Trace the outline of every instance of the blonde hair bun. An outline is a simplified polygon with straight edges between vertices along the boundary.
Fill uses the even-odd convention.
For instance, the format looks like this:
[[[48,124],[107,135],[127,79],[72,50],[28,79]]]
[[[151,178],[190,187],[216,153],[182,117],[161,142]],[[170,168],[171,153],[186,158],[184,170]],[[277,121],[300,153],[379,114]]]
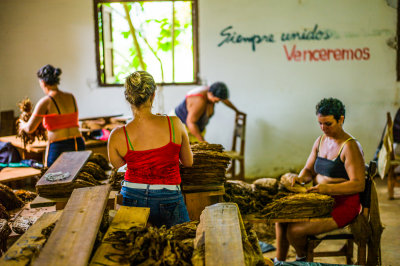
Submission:
[[[152,76],[148,72],[144,71],[136,71],[128,76],[125,81],[125,97],[128,102],[132,105],[138,107],[146,102],[154,93],[156,89],[156,85]]]
[[[133,72],[135,73],[131,73],[133,74],[129,76],[130,80],[131,83],[135,86],[139,86],[141,82],[141,77],[140,72]]]

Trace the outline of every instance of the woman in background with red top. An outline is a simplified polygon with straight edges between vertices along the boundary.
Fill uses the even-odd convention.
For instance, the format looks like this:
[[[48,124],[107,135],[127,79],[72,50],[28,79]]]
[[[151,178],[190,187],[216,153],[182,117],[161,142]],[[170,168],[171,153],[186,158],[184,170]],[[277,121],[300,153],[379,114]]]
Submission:
[[[121,190],[124,206],[149,207],[150,211],[149,221],[152,225],[159,226],[165,225],[168,227],[189,221],[188,213],[183,198],[180,187],[181,180],[180,176],[179,161],[185,166],[191,166],[193,162],[193,155],[191,151],[186,131],[179,118],[153,114],[151,110],[155,95],[156,85],[152,76],[144,71],[137,71],[127,77],[125,83],[125,98],[130,103],[133,114],[133,120],[123,127],[117,128],[111,132],[108,144],[108,153],[111,164],[117,169],[126,164],[127,168]]]
[[[42,121],[44,126],[48,132],[49,145],[47,151],[47,166],[50,167],[62,152],[84,150],[85,146],[84,141],[79,130],[78,117],[78,110],[74,96],[70,93],[59,90],[58,86],[60,79],[61,69],[48,64],[39,69],[37,76],[39,79],[39,83],[46,96],[40,99],[35,107],[32,115],[28,122],[20,121],[20,129],[28,133],[33,133]]]

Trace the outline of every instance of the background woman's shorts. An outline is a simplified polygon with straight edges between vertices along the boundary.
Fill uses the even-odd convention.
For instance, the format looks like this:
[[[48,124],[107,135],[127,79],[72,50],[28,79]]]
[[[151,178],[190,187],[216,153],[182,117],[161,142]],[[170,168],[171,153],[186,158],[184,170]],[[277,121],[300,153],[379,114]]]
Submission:
[[[64,140],[52,142],[49,146],[47,161],[47,167],[50,167],[61,154],[62,152],[71,151],[78,151],[85,150],[85,145],[84,141],[82,137],[77,137],[79,138],[72,138]]]

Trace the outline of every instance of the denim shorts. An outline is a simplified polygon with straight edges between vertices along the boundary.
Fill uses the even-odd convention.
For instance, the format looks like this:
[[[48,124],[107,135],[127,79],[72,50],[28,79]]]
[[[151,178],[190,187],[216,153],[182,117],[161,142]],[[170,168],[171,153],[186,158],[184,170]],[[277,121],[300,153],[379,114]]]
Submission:
[[[165,224],[168,228],[174,225],[190,221],[187,209],[183,197],[181,190],[169,190],[164,188],[160,190],[144,189],[137,189],[122,186],[121,193],[123,196],[123,206],[144,207],[149,207],[150,211],[149,222],[153,225],[159,227]]]
[[[47,161],[47,167],[50,167],[61,154],[61,153],[69,151],[78,151],[85,150],[85,145],[84,141],[82,137],[78,137],[76,138],[72,138],[64,140],[52,142],[49,146]]]

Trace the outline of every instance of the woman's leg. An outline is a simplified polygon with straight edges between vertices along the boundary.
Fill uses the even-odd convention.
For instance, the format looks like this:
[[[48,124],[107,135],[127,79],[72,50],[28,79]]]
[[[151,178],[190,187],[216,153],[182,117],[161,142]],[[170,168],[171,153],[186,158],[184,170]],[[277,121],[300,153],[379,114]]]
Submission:
[[[331,231],[338,228],[336,222],[332,218],[328,221],[318,222],[310,222],[292,223],[288,224],[287,231],[287,238],[289,242],[295,249],[298,257],[305,257],[307,254],[307,235],[315,235]]]
[[[63,151],[64,146],[63,141],[58,141],[56,142],[50,143],[48,150],[47,159],[47,167],[50,167],[56,160],[61,154]]]
[[[289,248],[289,242],[287,238],[287,230],[288,224],[286,223],[275,223],[276,237],[276,244],[277,248],[276,253],[276,258],[280,261],[285,261],[286,259]]]

